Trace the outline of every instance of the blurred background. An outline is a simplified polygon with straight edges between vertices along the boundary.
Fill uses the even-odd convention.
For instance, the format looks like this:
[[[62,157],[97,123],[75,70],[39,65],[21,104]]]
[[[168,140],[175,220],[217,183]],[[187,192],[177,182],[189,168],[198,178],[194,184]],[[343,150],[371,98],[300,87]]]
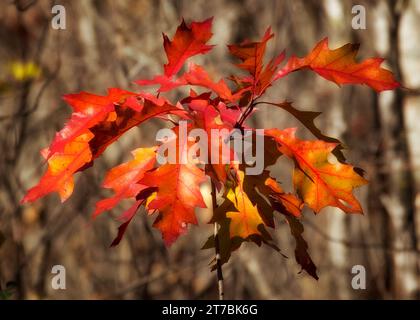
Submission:
[[[378,94],[366,87],[347,86],[340,88],[308,71],[290,75],[270,89],[265,100],[278,102],[290,99],[298,109],[324,112],[316,121],[326,134],[339,138],[348,146],[347,156],[350,162],[365,169],[370,184],[357,191],[366,215],[347,215],[335,209],[326,209],[316,217],[308,210],[304,215],[305,236],[320,277],[318,282],[300,270],[293,257],[294,242],[284,221],[279,220],[273,236],[287,259],[269,248],[246,244],[224,267],[226,299],[420,299],[420,142],[420,1],[283,0],[213,1],[79,0],[75,1],[23,0],[0,0],[0,297],[15,299],[200,299],[217,297],[216,274],[207,267],[214,252],[199,250],[212,231],[212,226],[206,224],[210,213],[204,209],[197,213],[202,226],[193,227],[168,250],[164,246],[158,232],[151,227],[152,219],[140,213],[130,225],[126,236],[117,248],[109,248],[119,225],[115,218],[128,204],[102,216],[93,222],[91,218],[95,202],[108,194],[100,186],[106,170],[131,158],[129,151],[140,146],[151,146],[161,122],[153,121],[131,131],[105,152],[94,167],[79,176],[73,196],[63,206],[55,194],[23,207],[19,203],[26,190],[38,181],[45,169],[39,150],[48,145],[72,111],[61,99],[62,94],[86,91],[104,95],[108,86],[139,90],[131,81],[160,73],[165,62],[161,31],[172,37],[183,16],[189,22],[214,16],[212,44],[218,45],[207,55],[194,58],[196,62],[205,64],[215,80],[235,72],[225,44],[239,42],[247,38],[258,40],[270,25],[276,36],[267,49],[269,58],[285,48],[287,54],[305,55],[318,41],[328,35],[332,48],[351,42],[361,42],[360,58],[379,56],[386,58],[386,65],[404,85],[405,89]],[[300,125],[282,110],[262,106],[259,113],[250,121],[253,126],[286,128]],[[361,3],[366,9],[366,30],[355,30],[351,28],[352,6]],[[66,30],[54,30],[51,26],[53,4],[65,5],[66,13]],[[66,266],[66,290],[52,290],[52,265]],[[366,290],[353,290],[351,269],[355,264],[366,267]],[[281,159],[273,171],[290,191],[290,165]],[[304,138],[312,138],[302,127],[297,134]]]

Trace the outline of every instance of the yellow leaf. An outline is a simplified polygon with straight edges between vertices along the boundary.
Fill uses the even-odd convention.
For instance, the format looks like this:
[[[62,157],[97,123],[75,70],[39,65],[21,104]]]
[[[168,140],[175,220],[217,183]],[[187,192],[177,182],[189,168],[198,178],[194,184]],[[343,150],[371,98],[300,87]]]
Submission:
[[[258,211],[256,206],[254,206],[243,189],[244,172],[237,170],[238,178],[238,184],[235,189],[228,192],[227,197],[234,205],[238,212],[231,211],[227,212],[226,216],[231,219],[230,226],[230,231],[231,237],[237,236],[245,239],[254,234],[261,235],[261,233],[258,229],[259,225],[264,224],[264,223]]]
[[[10,72],[14,80],[22,82],[23,81],[25,81],[38,78],[41,74],[41,70],[35,63],[31,62],[26,62],[16,61],[11,64],[10,68]]]

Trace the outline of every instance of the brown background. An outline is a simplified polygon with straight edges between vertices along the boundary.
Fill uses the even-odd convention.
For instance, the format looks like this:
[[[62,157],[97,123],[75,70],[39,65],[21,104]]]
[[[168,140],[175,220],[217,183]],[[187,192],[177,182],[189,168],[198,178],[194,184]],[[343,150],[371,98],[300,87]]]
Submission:
[[[7,283],[14,282],[13,298],[40,299],[153,298],[196,299],[217,297],[216,277],[207,266],[213,252],[199,250],[213,228],[205,224],[209,211],[198,212],[202,227],[194,227],[169,250],[165,249],[157,231],[151,228],[152,219],[138,215],[119,247],[110,249],[109,245],[116,233],[118,222],[113,219],[127,204],[92,221],[90,217],[96,201],[107,194],[100,186],[105,170],[130,158],[129,151],[139,146],[150,146],[161,123],[157,120],[133,130],[107,151],[94,167],[78,177],[75,194],[62,206],[55,194],[30,205],[20,206],[19,201],[26,190],[37,182],[44,169],[39,150],[48,145],[71,111],[59,97],[82,90],[103,94],[108,87],[137,88],[130,83],[136,79],[149,77],[160,72],[165,61],[160,32],[172,34],[183,16],[188,22],[214,16],[214,36],[211,42],[218,46],[208,55],[194,60],[206,65],[215,79],[234,72],[225,44],[240,41],[246,38],[259,39],[270,24],[276,36],[268,48],[269,57],[286,48],[288,54],[305,55],[322,37],[329,36],[331,48],[350,42],[361,42],[361,58],[377,55],[387,58],[387,64],[408,89],[377,95],[367,87],[346,86],[341,89],[309,72],[293,74],[270,89],[265,100],[277,101],[292,100],[299,109],[324,111],[316,122],[327,134],[341,138],[349,148],[347,155],[352,162],[366,170],[370,184],[357,192],[365,211],[365,216],[344,214],[334,209],[326,209],[317,217],[307,210],[304,217],[305,232],[320,278],[318,282],[301,272],[293,257],[294,242],[283,222],[279,221],[275,237],[287,259],[267,248],[258,248],[250,243],[241,249],[224,268],[226,298],[289,299],[390,299],[419,299],[420,167],[420,125],[420,1],[305,1],[301,0],[279,1],[171,1],[97,0],[59,1],[67,10],[67,30],[53,30],[50,25],[52,1],[0,1],[0,231],[6,239],[0,249],[0,284],[4,290]],[[263,107],[253,124],[259,127],[290,127],[299,125],[283,111]],[[42,70],[42,75],[34,81],[20,82],[10,76],[9,64],[16,61],[34,61]],[[67,290],[51,290],[51,267],[56,264],[65,265],[67,273]],[[353,290],[351,286],[351,267],[358,264],[365,266],[367,273],[367,290]],[[364,4],[367,12],[367,30],[352,30],[352,4]],[[290,166],[281,160],[274,171],[290,186]],[[311,139],[302,128],[298,135]]]

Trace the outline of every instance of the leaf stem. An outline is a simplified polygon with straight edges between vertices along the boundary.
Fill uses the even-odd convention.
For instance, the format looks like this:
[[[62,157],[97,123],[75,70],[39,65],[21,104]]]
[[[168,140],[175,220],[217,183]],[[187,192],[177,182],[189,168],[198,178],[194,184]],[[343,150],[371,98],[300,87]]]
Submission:
[[[235,125],[235,128],[242,128],[242,126],[245,121],[251,112],[252,112],[255,105],[253,100],[252,99],[245,109],[245,111],[241,114],[240,118]]]
[[[219,300],[224,300],[224,282],[222,269],[222,265],[220,255],[220,249],[219,236],[218,232],[220,227],[218,222],[214,222],[214,242],[215,252],[216,266],[218,286]],[[211,181],[211,191],[212,201],[213,213],[217,207],[216,189],[215,185],[213,181]]]

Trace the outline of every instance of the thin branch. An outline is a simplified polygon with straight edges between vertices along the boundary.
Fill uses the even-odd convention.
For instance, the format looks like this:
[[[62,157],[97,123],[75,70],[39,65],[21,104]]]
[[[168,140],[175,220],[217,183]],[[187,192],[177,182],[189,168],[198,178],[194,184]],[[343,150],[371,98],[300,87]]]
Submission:
[[[224,300],[224,285],[221,259],[220,258],[220,249],[219,236],[218,232],[220,227],[218,222],[214,222],[214,240],[215,252],[216,264],[217,276],[218,284],[219,300]],[[216,189],[215,185],[213,181],[211,181],[211,192],[212,200],[213,212],[216,210],[217,206]]]
[[[236,122],[235,127],[236,128],[242,128],[242,126],[245,121],[250,114],[253,110],[254,106],[255,106],[253,98],[252,97],[249,103],[245,109],[245,111],[241,114],[240,119]]]

